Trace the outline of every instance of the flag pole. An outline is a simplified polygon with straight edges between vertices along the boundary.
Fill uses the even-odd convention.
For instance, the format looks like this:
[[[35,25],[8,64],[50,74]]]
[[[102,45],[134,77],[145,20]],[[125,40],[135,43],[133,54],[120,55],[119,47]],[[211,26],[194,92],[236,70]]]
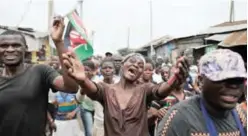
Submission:
[[[127,49],[131,48],[130,47],[130,27],[128,27],[127,32]]]
[[[48,0],[48,33],[50,30],[50,26],[51,28],[50,24],[51,24],[54,13],[54,4],[53,0]],[[50,52],[51,54],[49,55],[55,55],[55,49],[50,46],[50,45],[55,43],[50,43],[54,41],[51,40],[50,34],[48,37],[48,41]]]
[[[152,0],[149,1],[150,9],[150,56],[152,59],[153,51],[153,47],[152,43],[153,35],[153,22],[152,9]]]
[[[83,17],[83,0],[78,0],[78,1],[80,8],[80,14],[82,20]]]

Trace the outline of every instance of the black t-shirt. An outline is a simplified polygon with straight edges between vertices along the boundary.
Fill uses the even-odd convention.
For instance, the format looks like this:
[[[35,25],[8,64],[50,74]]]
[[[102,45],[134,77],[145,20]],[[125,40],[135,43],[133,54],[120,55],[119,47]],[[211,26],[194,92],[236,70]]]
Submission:
[[[53,81],[59,74],[54,70],[50,67],[45,65],[28,65],[25,71],[13,77],[7,78],[9,77],[4,77],[0,76],[0,136],[41,136],[44,132],[45,129],[48,97],[49,88],[52,88]]]

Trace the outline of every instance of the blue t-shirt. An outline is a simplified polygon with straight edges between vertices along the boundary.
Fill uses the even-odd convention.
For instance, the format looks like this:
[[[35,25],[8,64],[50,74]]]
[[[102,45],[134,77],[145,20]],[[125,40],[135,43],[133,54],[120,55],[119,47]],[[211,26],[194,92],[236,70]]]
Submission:
[[[64,93],[62,92],[57,92],[55,98],[56,96],[56,101],[58,104],[58,109],[57,114],[55,118],[58,120],[65,120],[66,118],[67,113],[69,113],[75,110],[77,107],[76,97],[75,94]]]

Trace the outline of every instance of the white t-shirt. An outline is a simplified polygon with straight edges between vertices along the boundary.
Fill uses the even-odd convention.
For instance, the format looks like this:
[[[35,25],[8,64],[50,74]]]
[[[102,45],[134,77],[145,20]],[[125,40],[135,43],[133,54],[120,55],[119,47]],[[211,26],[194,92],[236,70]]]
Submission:
[[[160,74],[157,74],[154,72],[152,77],[154,82],[159,83],[163,82],[163,80]]]
[[[49,91],[48,98],[49,103],[51,103],[55,101],[56,99],[56,92],[54,92],[50,89]]]

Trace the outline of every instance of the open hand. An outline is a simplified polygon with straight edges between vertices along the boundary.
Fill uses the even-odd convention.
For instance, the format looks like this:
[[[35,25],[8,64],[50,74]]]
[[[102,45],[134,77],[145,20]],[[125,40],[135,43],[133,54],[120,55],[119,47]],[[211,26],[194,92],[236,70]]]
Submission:
[[[66,115],[67,120],[68,119],[71,119],[76,116],[76,112],[74,111],[71,112]]]
[[[82,64],[79,60],[79,58],[78,60],[73,52],[68,52],[63,54],[62,53],[63,64],[65,65],[67,72],[71,78],[72,78],[78,83],[83,81],[87,78],[85,74],[84,66]]]
[[[51,37],[55,44],[56,43],[61,42],[62,40],[62,38],[64,30],[65,25],[64,24],[64,18],[61,16],[55,16],[53,19],[52,25],[51,36]]]

